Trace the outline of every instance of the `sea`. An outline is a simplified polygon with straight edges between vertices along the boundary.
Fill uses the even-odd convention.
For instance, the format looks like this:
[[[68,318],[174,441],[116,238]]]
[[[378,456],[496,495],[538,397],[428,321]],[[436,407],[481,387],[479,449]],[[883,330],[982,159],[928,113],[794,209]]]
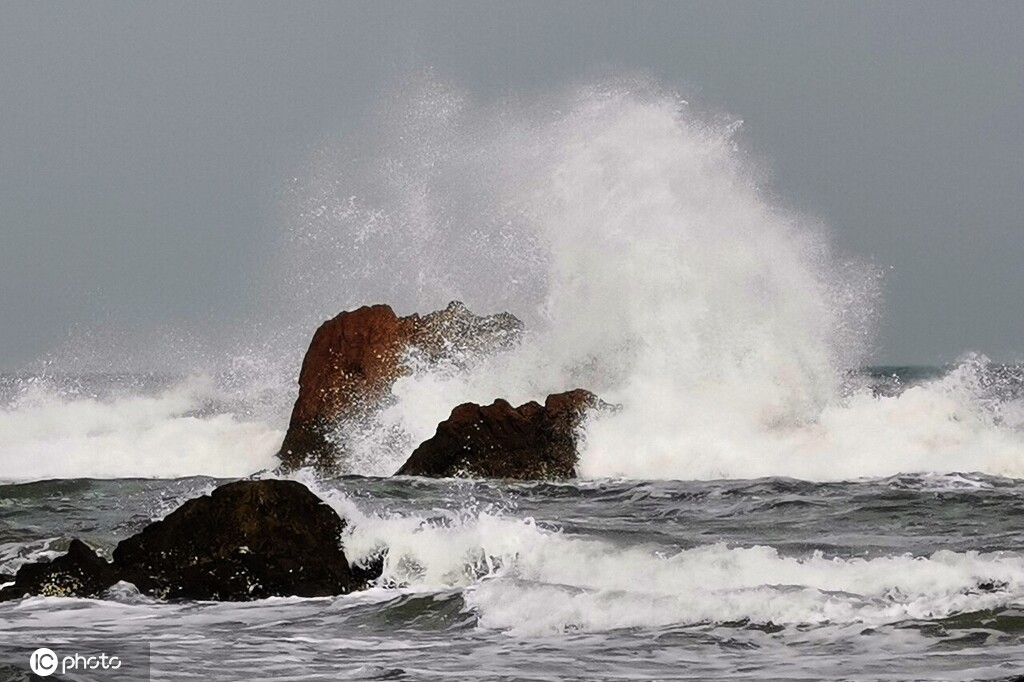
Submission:
[[[254,287],[255,313],[196,326],[173,320],[142,330],[115,321],[74,328],[35,362],[0,375],[0,575],[59,554],[77,537],[109,556],[117,542],[226,480],[273,476],[304,350],[317,325],[342,310],[385,301],[402,314],[433,311],[458,298],[479,314],[510,310],[529,330],[517,347],[447,366],[426,366],[411,357],[386,409],[343,434],[350,446],[337,479],[293,473],[347,520],[344,549],[352,562],[385,555],[383,576],[368,590],[329,599],[278,598],[246,603],[162,602],[120,583],[99,599],[31,598],[0,604],[0,677],[24,680],[32,651],[147,650],[152,680],[1013,680],[1024,670],[1024,366],[988,359],[979,348],[933,366],[878,367],[887,271],[873,257],[845,257],[822,218],[801,214],[771,189],[771,175],[749,150],[740,119],[700,110],[647,79],[593,83],[525,102],[477,102],[454,87],[426,78],[382,99],[381,115],[360,140],[326,141],[286,183],[279,200],[280,239]],[[578,478],[561,483],[392,477],[411,451],[461,402],[529,401],[580,386],[620,408],[585,420],[578,435]]]

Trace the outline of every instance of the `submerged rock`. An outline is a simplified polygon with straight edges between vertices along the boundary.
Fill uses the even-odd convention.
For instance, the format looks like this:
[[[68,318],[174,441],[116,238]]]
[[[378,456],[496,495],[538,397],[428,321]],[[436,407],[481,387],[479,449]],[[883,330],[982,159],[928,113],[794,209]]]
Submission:
[[[396,474],[435,477],[501,478],[522,480],[565,479],[574,477],[577,460],[576,441],[577,431],[588,409],[610,407],[588,391],[577,389],[569,392],[549,395],[543,406],[533,401],[515,408],[501,398],[488,406],[466,403],[455,408],[447,420],[440,423],[434,436],[420,445]]]
[[[0,600],[19,598],[26,595],[95,597],[120,581],[133,583],[141,593],[162,598],[231,601],[242,601],[277,596],[315,597],[342,594],[365,587],[374,569],[363,570],[349,565],[339,542],[346,524],[334,510],[303,485],[291,480],[239,481],[216,488],[210,495],[190,500],[162,520],[153,523],[116,546],[113,563],[106,562],[80,541],[73,541],[67,554],[50,562],[27,565],[19,570],[14,585],[0,590]]]
[[[330,436],[340,424],[361,422],[388,404],[394,382],[410,371],[409,363],[414,360],[428,364],[447,363],[463,365],[477,357],[513,345],[521,335],[524,325],[508,312],[489,316],[475,316],[461,302],[452,302],[443,310],[421,317],[416,314],[399,318],[388,305],[373,305],[342,313],[325,323],[314,334],[300,371],[298,396],[293,409],[288,430],[278,456],[285,472],[310,465],[323,474],[336,473],[339,458],[345,445]]]
[[[78,539],[73,539],[66,554],[52,560],[22,566],[14,578],[14,583],[0,590],[0,602],[30,596],[96,597],[118,581],[117,573],[110,563],[97,555],[92,549]],[[0,584],[7,581],[0,580]]]

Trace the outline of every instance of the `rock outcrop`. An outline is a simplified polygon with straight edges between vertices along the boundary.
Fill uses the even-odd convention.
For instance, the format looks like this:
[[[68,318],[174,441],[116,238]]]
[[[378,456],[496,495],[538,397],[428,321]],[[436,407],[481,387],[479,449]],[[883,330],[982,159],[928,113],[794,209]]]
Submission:
[[[314,335],[303,362],[299,379],[299,393],[279,456],[285,472],[310,465],[322,474],[334,474],[345,447],[343,440],[331,436],[347,423],[358,424],[388,405],[394,381],[411,371],[411,363],[464,365],[481,356],[512,345],[520,338],[523,324],[511,314],[505,313],[483,317],[474,315],[461,302],[452,302],[445,309],[422,317],[416,314],[399,318],[388,305],[373,305],[342,313],[321,325]]]
[[[291,480],[239,481],[219,487],[209,495],[190,500],[162,520],[149,525],[138,534],[121,542],[113,552],[113,563],[106,562],[80,541],[73,541],[69,553],[50,562],[23,566],[17,573],[15,584],[0,591],[0,601],[30,595],[97,596],[118,581],[132,582],[144,594],[169,599],[241,601],[277,596],[332,596],[363,588],[373,575],[349,564],[339,543],[346,523],[326,504],[304,486]]]
[[[49,561],[24,565],[16,574],[13,585],[9,585],[0,591],[0,602],[25,596],[97,597],[119,580],[115,568],[80,540],[76,539],[71,542],[66,554]]]
[[[140,533],[120,543],[114,551],[114,561],[124,577],[143,592],[169,598],[234,601],[291,595],[307,597],[337,595],[361,587],[360,581],[351,570],[339,543],[345,524],[335,511],[301,484],[293,481],[266,480],[237,482],[220,487],[210,495],[190,500],[162,520],[151,524]]]
[[[610,407],[588,391],[577,389],[569,392],[549,395],[543,406],[533,401],[514,408],[502,398],[488,406],[466,403],[455,408],[448,419],[440,424],[434,436],[420,445],[396,474],[435,477],[501,478],[523,480],[556,480],[574,477],[577,460],[576,439],[578,428],[587,411],[594,408],[605,409]]]

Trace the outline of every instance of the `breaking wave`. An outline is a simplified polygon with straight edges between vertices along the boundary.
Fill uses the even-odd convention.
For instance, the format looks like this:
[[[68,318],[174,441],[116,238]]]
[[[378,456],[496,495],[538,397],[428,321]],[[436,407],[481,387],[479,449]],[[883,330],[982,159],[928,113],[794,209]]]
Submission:
[[[485,510],[439,511],[436,517],[367,515],[346,497],[322,492],[354,526],[344,544],[350,557],[364,559],[387,547],[383,583],[417,593],[462,591],[466,606],[475,612],[478,626],[528,636],[567,632],[717,623],[761,627],[821,625],[875,627],[904,621],[933,620],[1012,607],[1024,599],[1024,558],[1016,553],[941,550],[922,557],[909,554],[868,558],[842,558],[815,551],[802,556],[786,556],[770,546],[741,547],[720,543],[679,550],[633,544],[616,544],[604,539],[572,535],[542,527],[530,518],[516,518]]]
[[[586,425],[579,468],[586,477],[671,478],[748,478],[778,475],[817,480],[889,475],[903,471],[972,471],[1024,476],[1024,444],[1017,376],[994,368],[983,356],[969,355],[944,376],[885,394],[858,372],[871,356],[880,280],[874,267],[836,255],[820,223],[782,208],[737,142],[739,122],[700,117],[687,103],[644,82],[587,87],[534,107],[487,108],[432,82],[392,103],[381,138],[390,141],[357,174],[329,154],[318,156],[293,235],[317,250],[316,262],[360,263],[359,269],[334,284],[319,277],[331,268],[303,269],[307,289],[321,291],[352,285],[371,296],[386,271],[386,291],[398,305],[427,311],[459,297],[480,313],[506,309],[524,318],[533,332],[520,348],[477,367],[469,376],[445,374],[426,368],[394,387],[398,402],[367,429],[350,471],[387,475],[462,401],[489,402],[500,396],[517,403],[576,387],[589,388],[624,409]]]
[[[6,477],[240,475],[269,465],[286,422],[301,353],[320,320],[370,302],[390,302],[400,314],[438,309],[455,298],[479,313],[507,310],[522,318],[531,332],[520,348],[490,359],[465,376],[425,368],[395,385],[397,403],[364,428],[347,472],[388,476],[461,401],[540,400],[548,393],[584,386],[623,409],[585,425],[579,470],[586,477],[671,478],[748,478],[777,475],[816,480],[880,476],[909,471],[970,471],[1024,477],[1024,437],[1018,378],[971,354],[944,376],[881,393],[857,371],[869,361],[881,282],[876,268],[835,254],[823,225],[782,205],[740,143],[740,121],[701,114],[680,98],[645,80],[601,83],[528,102],[479,103],[430,77],[412,79],[383,100],[377,128],[358,140],[323,145],[289,186],[282,202],[282,237],[264,284],[259,319],[220,337],[232,338],[214,375],[229,377],[231,400],[210,400],[213,387],[187,380],[154,392],[101,397],[21,389],[0,410],[1,455]],[[121,368],[133,349],[114,348],[106,367]],[[186,356],[171,366],[181,377],[195,373]],[[259,371],[247,373],[233,365],[241,354]],[[147,345],[146,357],[166,358],[158,343]]]

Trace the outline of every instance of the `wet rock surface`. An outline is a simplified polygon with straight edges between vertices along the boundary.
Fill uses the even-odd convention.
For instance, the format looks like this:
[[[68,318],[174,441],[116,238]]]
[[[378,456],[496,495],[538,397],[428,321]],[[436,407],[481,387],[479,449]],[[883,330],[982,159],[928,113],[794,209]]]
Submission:
[[[484,317],[475,315],[460,302],[454,301],[444,309],[422,317],[416,314],[399,318],[388,305],[368,306],[342,313],[321,325],[314,335],[304,359],[299,379],[299,392],[279,455],[283,471],[309,466],[326,475],[338,473],[338,463],[345,451],[344,438],[334,434],[369,417],[389,404],[393,382],[411,371],[410,363],[465,365],[473,359],[513,345],[522,336],[523,324],[508,312]]]
[[[522,480],[555,480],[573,478],[577,461],[576,438],[579,427],[588,410],[610,408],[589,391],[577,389],[563,393],[549,395],[543,405],[531,401],[515,408],[502,398],[487,406],[468,403],[456,407],[449,418],[440,424],[434,436],[420,445],[396,474],[435,477],[500,478]]]
[[[112,564],[99,557],[81,541],[73,541],[67,554],[54,560],[23,566],[17,573],[15,584],[0,591],[0,600],[20,598],[25,595],[95,597],[120,580],[133,583],[142,593],[166,599],[242,601],[278,596],[328,597],[360,589],[373,577],[373,569],[351,568],[339,543],[346,524],[333,509],[300,483],[280,480],[239,481],[219,487],[209,495],[190,500],[162,520],[151,524],[138,534],[121,542],[114,551]]]
[[[235,482],[216,489],[211,495],[190,500],[162,520],[149,525],[142,532],[120,543],[114,552],[114,561],[126,581],[134,583],[142,592],[166,598],[242,600],[291,595],[309,597],[342,594],[363,586],[350,569],[340,543],[345,524],[335,511],[299,482],[267,480]]]
[[[52,560],[23,566],[14,577],[14,584],[0,590],[0,602],[25,596],[96,597],[118,581],[117,573],[113,566],[82,541],[75,539],[71,543],[66,554]],[[0,577],[0,583],[7,582]]]

